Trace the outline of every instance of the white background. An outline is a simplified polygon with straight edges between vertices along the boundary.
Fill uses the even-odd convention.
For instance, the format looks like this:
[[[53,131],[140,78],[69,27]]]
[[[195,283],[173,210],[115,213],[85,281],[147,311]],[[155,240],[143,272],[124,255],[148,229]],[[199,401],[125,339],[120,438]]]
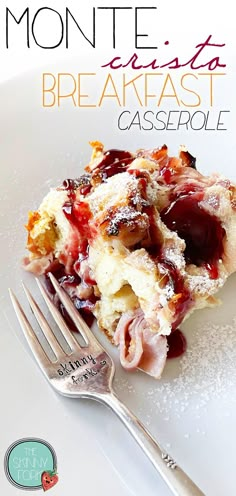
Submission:
[[[10,46],[6,50],[5,21],[6,6],[17,18],[23,13],[26,7],[29,7],[31,24],[34,16],[38,9],[46,6],[59,11],[65,21],[65,7],[69,8],[89,38],[92,34],[92,7],[117,6],[143,6],[156,6],[157,10],[153,12],[139,12],[139,19],[140,33],[148,33],[150,45],[159,46],[158,55],[161,51],[165,40],[169,38],[171,45],[165,53],[174,54],[183,54],[186,59],[188,55],[192,55],[195,44],[205,40],[208,35],[212,33],[215,43],[226,43],[227,48],[224,52],[225,58],[229,59],[230,55],[234,53],[234,17],[232,13],[232,0],[227,0],[223,2],[199,0],[195,3],[187,0],[173,1],[155,0],[148,2],[131,0],[127,2],[123,0],[116,1],[90,0],[83,3],[73,0],[54,0],[25,2],[21,0],[11,0],[0,3],[0,36],[1,66],[0,77],[2,81],[37,66],[44,67],[45,63],[61,59],[68,59],[72,55],[80,56],[86,54],[112,53],[112,11],[96,10],[96,49],[91,48],[74,27],[70,31],[70,49],[65,49],[65,42],[58,48],[54,50],[44,50],[36,46],[31,35],[30,39],[31,49],[25,48],[25,20],[19,26],[13,21],[9,22]],[[117,12],[117,50],[131,55],[135,51],[134,44],[134,10]],[[59,18],[50,12],[45,14],[38,16],[38,20],[35,26],[35,31],[40,42],[45,45],[54,43],[58,38]],[[144,45],[147,39],[143,39]]]

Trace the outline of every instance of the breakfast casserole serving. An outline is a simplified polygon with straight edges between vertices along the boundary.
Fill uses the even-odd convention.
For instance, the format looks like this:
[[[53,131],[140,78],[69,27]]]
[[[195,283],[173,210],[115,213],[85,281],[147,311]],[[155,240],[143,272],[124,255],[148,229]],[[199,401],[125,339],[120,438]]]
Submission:
[[[114,149],[106,151],[100,142],[92,142],[93,151],[91,161],[85,168],[85,173],[76,179],[66,179],[61,186],[51,190],[44,199],[36,212],[30,212],[27,227],[29,256],[24,259],[24,268],[38,275],[45,274],[48,289],[53,293],[47,273],[52,272],[84,316],[93,314],[96,318],[98,325],[119,348],[121,364],[127,369],[139,368],[156,378],[160,378],[167,356],[177,356],[180,350],[173,346],[179,341],[185,346],[184,337],[178,332],[178,325],[196,309],[216,305],[218,301],[214,295],[223,285],[230,274],[236,270],[235,248],[236,244],[236,190],[234,185],[220,175],[203,176],[195,167],[195,160],[182,146],[178,158],[168,156],[167,146],[150,150],[141,149],[134,153]],[[52,293],[53,299],[64,314],[64,308]]]

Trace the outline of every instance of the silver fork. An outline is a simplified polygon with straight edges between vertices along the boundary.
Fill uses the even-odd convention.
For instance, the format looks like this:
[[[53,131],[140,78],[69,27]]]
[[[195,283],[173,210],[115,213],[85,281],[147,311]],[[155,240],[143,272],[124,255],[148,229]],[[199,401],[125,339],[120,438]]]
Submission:
[[[42,295],[70,350],[65,352],[49,325],[38,305],[27,288],[23,285],[30,306],[49,345],[55,356],[54,360],[49,357],[41,345],[34,331],[16,297],[11,290],[9,290],[14,309],[28,343],[43,373],[54,388],[62,395],[74,398],[88,398],[96,400],[108,406],[117,414],[164,480],[175,496],[205,496],[200,490],[174,461],[159,445],[138,419],[117,397],[112,388],[112,384],[115,368],[112,359],[97,340],[92,332],[75,308],[73,303],[67,294],[60,286],[52,274],[49,274],[51,282],[59,298],[85,341],[86,346],[81,346],[70,331],[61,314],[38,279],[37,282]]]

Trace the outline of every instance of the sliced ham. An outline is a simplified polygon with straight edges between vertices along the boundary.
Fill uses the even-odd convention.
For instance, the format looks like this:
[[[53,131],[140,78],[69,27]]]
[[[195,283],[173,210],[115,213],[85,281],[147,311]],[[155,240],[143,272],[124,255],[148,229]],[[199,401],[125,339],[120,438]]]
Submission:
[[[168,347],[167,340],[166,336],[162,336],[162,335],[151,332],[147,327],[143,334],[143,353],[138,367],[148,374],[156,378],[160,378],[166,362]]]
[[[43,274],[47,272],[48,271],[53,259],[53,255],[51,252],[50,254],[42,257],[31,260],[30,261],[29,257],[25,257],[22,261],[22,265],[26,271],[32,272],[36,275],[38,276]]]
[[[142,334],[142,329],[140,315],[137,314],[137,312],[128,311],[122,315],[118,324],[116,331],[114,335],[114,343],[120,346],[120,360],[123,367],[130,370],[137,368],[141,359],[143,353]]]
[[[143,370],[150,375],[156,378],[160,377],[166,362],[168,347],[166,337],[152,332],[149,328],[145,319],[141,308],[134,311],[129,311],[122,315],[118,324],[114,337],[114,343],[120,347],[120,359],[122,366],[126,369],[132,370],[138,368]]]

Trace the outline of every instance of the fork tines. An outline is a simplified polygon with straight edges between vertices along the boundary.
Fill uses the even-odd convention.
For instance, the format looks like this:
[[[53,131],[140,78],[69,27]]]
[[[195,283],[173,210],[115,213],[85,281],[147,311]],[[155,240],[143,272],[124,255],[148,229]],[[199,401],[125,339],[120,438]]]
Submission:
[[[50,312],[59,328],[71,352],[65,352],[56,336],[38,305],[30,292],[23,283],[23,287],[27,298],[33,313],[36,318],[46,340],[56,358],[56,361],[66,354],[70,355],[73,353],[78,352],[81,348],[80,344],[70,331],[60,312],[51,299],[38,278],[37,284]],[[67,294],[60,286],[53,275],[49,273],[50,280],[58,296],[86,343],[85,347],[89,345],[101,350],[101,346],[98,342],[90,329],[82,318]],[[39,363],[44,370],[45,364],[49,359],[38,338],[24,312],[18,300],[12,291],[8,290],[17,316],[22,329],[30,347],[34,352]]]

